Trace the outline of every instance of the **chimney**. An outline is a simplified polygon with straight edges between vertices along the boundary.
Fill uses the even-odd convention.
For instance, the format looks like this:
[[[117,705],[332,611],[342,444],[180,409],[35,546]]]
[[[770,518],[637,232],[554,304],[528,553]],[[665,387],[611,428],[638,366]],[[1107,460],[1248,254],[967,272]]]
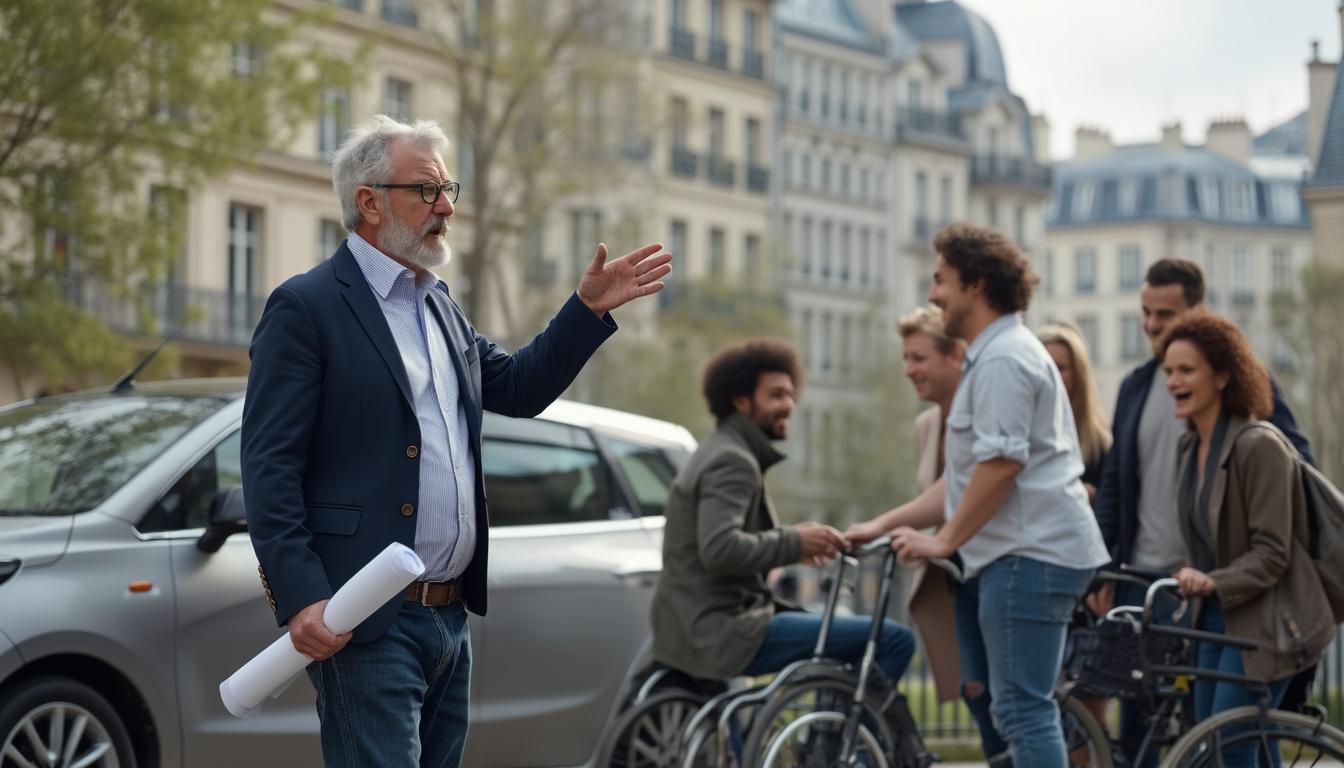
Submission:
[[[1308,64],[1308,92],[1307,145],[1309,161],[1314,168],[1318,160],[1326,126],[1326,119],[1330,109],[1337,74],[1337,68],[1335,63],[1322,60],[1319,55],[1319,41],[1312,41],[1312,57]]]
[[[1099,128],[1081,125],[1076,129],[1075,136],[1074,161],[1080,162],[1085,161],[1111,153],[1115,149],[1109,133]]]
[[[1248,125],[1242,117],[1228,119],[1216,120],[1210,123],[1206,137],[1206,149],[1214,153],[1243,165],[1248,165],[1252,149],[1252,136]]]
[[[1185,148],[1184,141],[1182,135],[1182,127],[1180,121],[1176,121],[1162,126],[1162,136],[1160,144],[1162,148],[1170,150],[1181,150]]]
[[[1051,134],[1050,123],[1043,112],[1032,116],[1032,128],[1034,144],[1032,155],[1036,162],[1047,166],[1051,161],[1051,148],[1050,144]]]

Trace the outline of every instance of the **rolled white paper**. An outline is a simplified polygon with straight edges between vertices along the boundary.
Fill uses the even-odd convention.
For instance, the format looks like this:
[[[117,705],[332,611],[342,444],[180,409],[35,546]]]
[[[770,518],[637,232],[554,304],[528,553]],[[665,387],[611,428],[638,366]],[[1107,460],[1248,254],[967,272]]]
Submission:
[[[402,544],[394,542],[361,569],[331,597],[324,609],[323,622],[335,635],[350,632],[390,599],[401,593],[414,580],[424,573],[426,567],[414,551]],[[255,716],[265,702],[280,696],[312,660],[295,649],[288,632],[278,639],[220,684],[220,695],[228,711],[235,716],[245,718]]]

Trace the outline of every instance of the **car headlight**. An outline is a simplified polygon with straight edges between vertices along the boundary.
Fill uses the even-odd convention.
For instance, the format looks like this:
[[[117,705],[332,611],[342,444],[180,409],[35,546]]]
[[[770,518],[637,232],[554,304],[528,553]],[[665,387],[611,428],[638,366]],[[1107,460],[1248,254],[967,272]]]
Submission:
[[[19,570],[20,564],[20,560],[13,558],[0,558],[0,585],[5,582]]]

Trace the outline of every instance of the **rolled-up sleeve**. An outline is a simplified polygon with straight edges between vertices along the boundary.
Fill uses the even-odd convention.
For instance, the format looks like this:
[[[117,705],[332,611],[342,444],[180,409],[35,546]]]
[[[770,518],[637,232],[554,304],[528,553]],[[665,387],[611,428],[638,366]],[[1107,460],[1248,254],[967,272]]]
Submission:
[[[1022,362],[1010,357],[997,357],[977,363],[970,394],[974,413],[972,455],[976,464],[996,459],[1007,459],[1026,466],[1030,450],[1030,437],[1038,386],[1031,371]]]

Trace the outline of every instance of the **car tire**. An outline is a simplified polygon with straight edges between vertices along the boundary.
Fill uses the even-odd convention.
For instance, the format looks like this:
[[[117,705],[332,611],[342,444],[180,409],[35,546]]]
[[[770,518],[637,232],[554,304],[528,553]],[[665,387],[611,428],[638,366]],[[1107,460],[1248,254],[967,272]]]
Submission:
[[[97,754],[87,765],[91,768],[136,768],[136,758],[132,743],[124,723],[106,699],[92,688],[71,679],[47,676],[24,681],[5,691],[0,709],[0,768],[23,765],[7,754],[14,749],[32,764],[46,765],[45,758],[34,758],[34,752],[38,747],[33,741],[27,725],[37,734],[43,749],[56,752],[55,765],[59,768],[78,763]],[[55,717],[62,717],[62,727],[56,730],[58,742],[52,743],[52,722]],[[77,732],[77,741],[72,742],[70,737]]]

